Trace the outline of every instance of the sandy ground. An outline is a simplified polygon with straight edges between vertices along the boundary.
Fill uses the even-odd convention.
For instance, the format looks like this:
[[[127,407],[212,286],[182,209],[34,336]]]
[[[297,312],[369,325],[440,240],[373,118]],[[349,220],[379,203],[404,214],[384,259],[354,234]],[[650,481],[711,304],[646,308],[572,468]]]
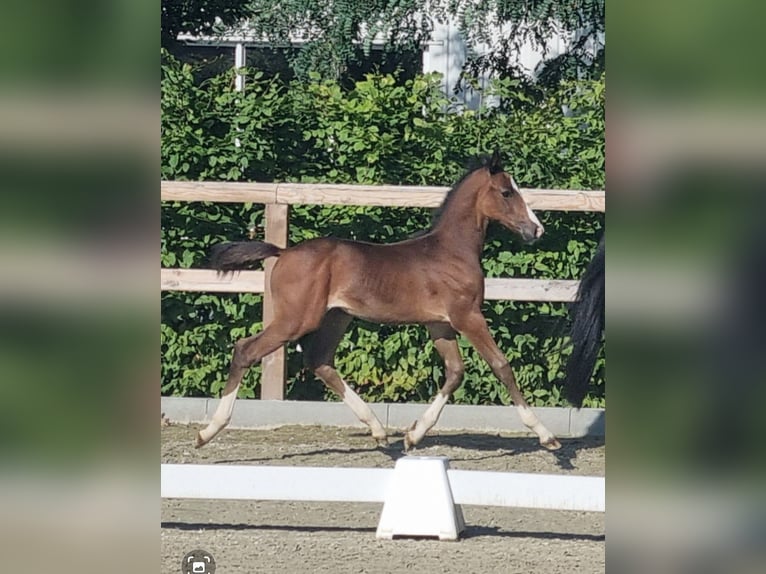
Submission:
[[[461,542],[448,542],[426,539],[376,540],[375,533],[382,503],[327,503],[182,500],[162,500],[161,573],[179,574],[182,555],[199,547],[211,553],[216,561],[218,573],[384,573],[404,571],[423,573],[596,573],[604,571],[605,524],[604,513],[550,511],[471,506],[462,507],[467,527]],[[196,426],[170,426],[162,428],[161,462],[199,464],[249,464],[391,468],[401,453],[401,436],[394,436],[388,449],[376,448],[371,438],[361,429],[293,426],[270,430],[227,430],[199,451],[192,447]],[[491,434],[445,432],[427,436],[413,455],[450,457],[450,468],[589,475],[604,475],[605,446],[602,438],[562,440],[563,448],[554,454],[539,448],[536,438]]]

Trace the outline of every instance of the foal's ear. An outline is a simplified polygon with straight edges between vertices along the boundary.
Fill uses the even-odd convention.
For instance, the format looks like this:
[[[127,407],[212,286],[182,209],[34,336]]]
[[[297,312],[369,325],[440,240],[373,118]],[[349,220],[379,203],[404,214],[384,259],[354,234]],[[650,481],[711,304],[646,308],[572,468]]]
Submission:
[[[491,175],[499,173],[503,171],[502,160],[500,151],[497,147],[493,153],[490,159],[488,167]]]

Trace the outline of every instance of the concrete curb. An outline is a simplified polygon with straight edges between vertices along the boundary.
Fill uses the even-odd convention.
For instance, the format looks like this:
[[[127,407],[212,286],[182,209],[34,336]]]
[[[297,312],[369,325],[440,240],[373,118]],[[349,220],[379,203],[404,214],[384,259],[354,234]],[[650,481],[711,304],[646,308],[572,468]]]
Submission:
[[[364,427],[347,406],[339,402],[305,401],[277,401],[240,399],[235,406],[231,424],[231,428],[266,428],[287,425],[314,425],[352,427]],[[528,429],[523,425],[515,409],[503,406],[446,405],[434,430],[464,430],[513,432],[528,433]],[[557,436],[567,438],[591,436],[605,436],[605,409],[586,409],[535,407],[534,411],[545,425]],[[172,397],[161,397],[161,411],[174,423],[208,423],[217,406],[219,399]],[[371,403],[370,407],[388,430],[408,428],[424,411],[426,404]]]

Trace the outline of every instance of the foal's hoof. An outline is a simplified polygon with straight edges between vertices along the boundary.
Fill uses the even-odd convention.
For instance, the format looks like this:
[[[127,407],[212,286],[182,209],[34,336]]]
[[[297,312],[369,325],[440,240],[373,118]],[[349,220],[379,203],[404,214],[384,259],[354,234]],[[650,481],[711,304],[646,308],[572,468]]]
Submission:
[[[376,442],[377,446],[381,448],[387,448],[389,445],[389,441],[387,436],[379,437],[374,437],[373,435],[373,438]]]
[[[554,451],[560,449],[562,445],[560,443],[554,436],[544,442],[541,440],[540,444],[545,448],[551,451]]]
[[[207,444],[208,441],[204,440],[199,432],[196,434],[195,448],[198,449],[206,444]]]
[[[415,441],[411,436],[412,431],[416,428],[417,421],[412,424],[404,434],[403,445],[405,452],[409,451],[416,446],[419,441]]]

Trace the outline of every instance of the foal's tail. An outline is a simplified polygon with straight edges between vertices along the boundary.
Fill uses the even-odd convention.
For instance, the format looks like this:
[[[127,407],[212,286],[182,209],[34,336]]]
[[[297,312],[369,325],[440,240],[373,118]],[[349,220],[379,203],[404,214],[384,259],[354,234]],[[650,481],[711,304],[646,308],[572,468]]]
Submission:
[[[257,262],[269,257],[277,257],[282,253],[283,249],[270,243],[255,241],[250,241],[246,242],[235,242],[219,244],[213,246],[210,253],[209,261],[213,268],[222,273],[253,268]]]
[[[605,284],[605,251],[603,235],[596,252],[582,277],[576,300],[569,309],[572,320],[571,338],[573,343],[573,350],[566,366],[566,381],[563,388],[566,399],[577,408],[581,407],[596,363],[604,328]]]

